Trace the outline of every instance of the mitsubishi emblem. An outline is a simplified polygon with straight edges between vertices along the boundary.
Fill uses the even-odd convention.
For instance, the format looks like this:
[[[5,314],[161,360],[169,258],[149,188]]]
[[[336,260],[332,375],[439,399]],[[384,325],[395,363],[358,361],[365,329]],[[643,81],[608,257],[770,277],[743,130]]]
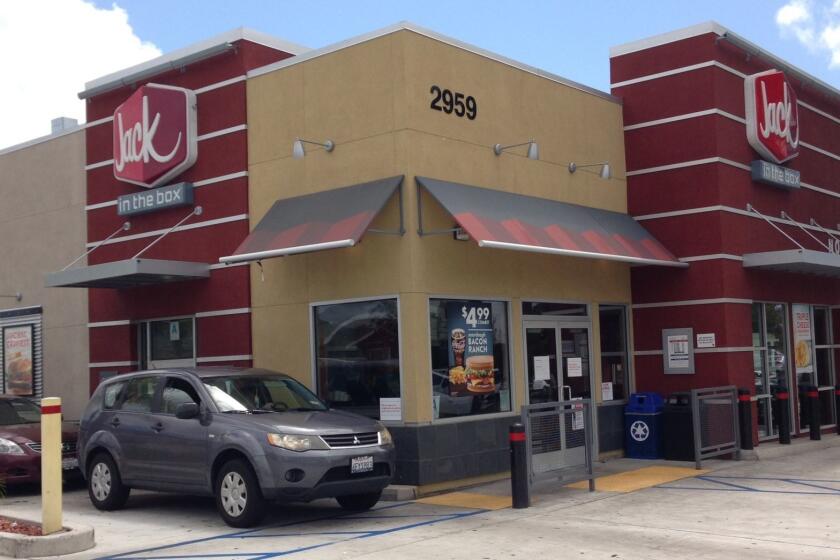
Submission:
[[[353,443],[354,445],[358,445],[361,443],[358,437],[354,435],[353,438]]]

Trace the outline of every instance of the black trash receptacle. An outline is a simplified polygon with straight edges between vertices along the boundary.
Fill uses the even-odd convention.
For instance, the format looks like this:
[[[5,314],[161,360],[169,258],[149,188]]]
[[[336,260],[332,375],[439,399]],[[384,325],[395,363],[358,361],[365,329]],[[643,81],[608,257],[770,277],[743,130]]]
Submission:
[[[694,440],[690,392],[675,392],[668,396],[665,402],[663,412],[663,444],[664,456],[665,460],[686,461],[695,461],[694,446]]]

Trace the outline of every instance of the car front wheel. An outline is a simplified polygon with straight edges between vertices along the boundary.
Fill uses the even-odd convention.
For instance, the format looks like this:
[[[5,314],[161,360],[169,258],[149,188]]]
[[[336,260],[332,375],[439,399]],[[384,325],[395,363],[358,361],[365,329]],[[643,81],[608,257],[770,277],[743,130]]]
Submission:
[[[363,511],[371,509],[380,499],[382,491],[377,492],[339,496],[336,499],[341,507],[350,511]]]
[[[257,478],[249,464],[239,458],[229,461],[222,466],[216,479],[215,492],[217,507],[222,518],[230,526],[240,528],[251,527],[259,523],[265,512],[265,502]]]
[[[87,481],[89,497],[93,505],[99,510],[110,511],[122,508],[125,504],[129,496],[130,488],[126,487],[122,482],[118,468],[110,453],[99,453],[89,462]]]

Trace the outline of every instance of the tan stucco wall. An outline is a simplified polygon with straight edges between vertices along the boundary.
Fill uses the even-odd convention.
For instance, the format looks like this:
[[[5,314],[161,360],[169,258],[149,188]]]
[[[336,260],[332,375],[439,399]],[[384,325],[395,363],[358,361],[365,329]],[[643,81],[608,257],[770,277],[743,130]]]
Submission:
[[[626,212],[621,106],[616,103],[406,30],[248,79],[250,221],[253,228],[275,200],[396,175],[406,175],[403,185],[406,233],[403,237],[368,234],[357,247],[263,261],[263,275],[252,265],[253,348],[255,365],[285,371],[312,385],[310,303],[382,295],[400,295],[403,384],[403,415],[405,422],[428,422],[432,415],[430,372],[428,297],[432,295],[510,299],[516,408],[523,402],[525,392],[520,308],[522,299],[565,300],[618,303],[630,301],[629,266],[618,263],[480,248],[473,242],[456,242],[449,235],[418,237],[416,176],[430,177]],[[429,109],[431,84],[476,97],[479,116],[473,121]],[[540,161],[527,160],[523,150],[496,157],[491,148],[496,143],[518,143],[533,138],[540,142]],[[301,160],[291,159],[291,144],[296,136],[337,143],[332,154],[315,147]],[[454,222],[437,204],[424,196],[424,228],[451,228]],[[589,171],[568,174],[567,162],[589,163],[606,160],[612,164],[614,178],[605,182]],[[375,221],[373,228],[394,228],[399,221],[395,197]],[[592,306],[594,387],[600,379],[597,308]]]
[[[59,270],[83,252],[86,240],[85,209],[85,132],[80,130],[0,154],[0,249],[0,294],[22,292],[22,302],[7,298],[0,299],[0,309],[6,309],[39,305],[43,307],[44,381],[44,396],[62,396],[65,418],[77,419],[88,399],[88,363],[87,290],[44,288],[44,274]]]

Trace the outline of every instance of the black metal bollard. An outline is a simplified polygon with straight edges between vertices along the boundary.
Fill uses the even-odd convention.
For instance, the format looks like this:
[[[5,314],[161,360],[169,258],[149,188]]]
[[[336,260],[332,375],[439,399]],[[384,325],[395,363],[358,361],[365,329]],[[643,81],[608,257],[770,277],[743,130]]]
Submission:
[[[752,403],[749,389],[738,388],[739,414],[739,428],[741,439],[741,449],[746,450],[753,450],[753,433],[752,410]]]
[[[527,457],[525,425],[519,423],[513,423],[509,428],[510,459],[511,467],[511,486],[512,504],[513,508],[518,509],[528,508],[530,506],[529,485],[527,467]]]
[[[835,414],[840,417],[840,384],[835,386]],[[838,435],[840,435],[840,421],[835,418],[836,423],[836,427]]]
[[[808,415],[810,438],[812,440],[821,440],[821,435],[820,429],[821,423],[820,404],[819,400],[818,387],[809,385],[806,389],[805,395],[809,402],[808,411]]]
[[[778,406],[779,444],[791,444],[790,423],[790,416],[789,393],[787,387],[779,385],[776,390],[776,398],[778,402]]]

